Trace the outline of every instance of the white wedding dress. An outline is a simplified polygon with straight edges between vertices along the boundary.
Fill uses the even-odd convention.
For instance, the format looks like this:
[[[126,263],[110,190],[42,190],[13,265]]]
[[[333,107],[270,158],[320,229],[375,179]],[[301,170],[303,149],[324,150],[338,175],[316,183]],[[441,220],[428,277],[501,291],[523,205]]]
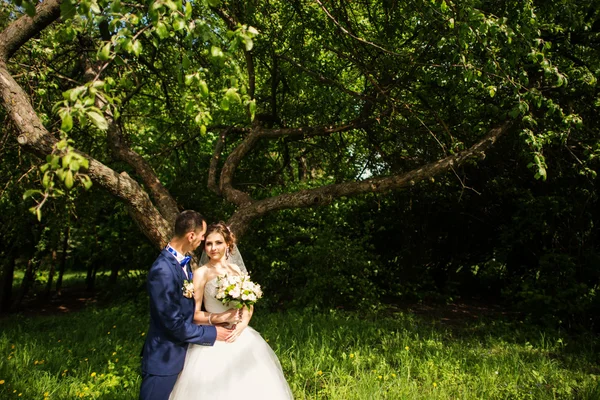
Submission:
[[[292,393],[285,379],[277,356],[257,331],[248,326],[234,343],[217,342],[212,346],[190,345],[187,352],[184,367],[168,400],[230,400],[234,399],[255,400],[266,400],[293,399]],[[220,313],[228,309],[220,300],[216,300],[216,278],[206,284],[204,292],[204,305],[207,312]]]

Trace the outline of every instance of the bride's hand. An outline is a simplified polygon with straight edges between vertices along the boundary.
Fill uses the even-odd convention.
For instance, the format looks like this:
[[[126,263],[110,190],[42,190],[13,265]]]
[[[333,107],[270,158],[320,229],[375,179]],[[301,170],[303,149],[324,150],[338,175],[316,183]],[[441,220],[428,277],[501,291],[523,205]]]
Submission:
[[[241,334],[248,324],[242,322],[237,324],[226,341],[226,342],[231,343],[235,341]]]

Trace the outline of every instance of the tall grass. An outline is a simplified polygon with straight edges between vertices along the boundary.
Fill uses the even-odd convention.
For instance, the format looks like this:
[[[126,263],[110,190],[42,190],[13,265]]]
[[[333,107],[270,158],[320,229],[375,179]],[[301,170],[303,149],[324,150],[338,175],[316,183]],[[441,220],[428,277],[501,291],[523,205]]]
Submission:
[[[516,322],[493,320],[466,325],[458,329],[451,329],[431,320],[404,313],[390,315],[335,312],[314,313],[310,312],[266,313],[257,308],[252,324],[269,343],[278,355],[296,399],[600,399],[598,341],[595,336],[569,337]],[[49,317],[11,316],[0,320],[0,398],[49,399],[137,399],[140,382],[140,355],[148,320],[144,299],[106,308],[89,308],[81,312]]]

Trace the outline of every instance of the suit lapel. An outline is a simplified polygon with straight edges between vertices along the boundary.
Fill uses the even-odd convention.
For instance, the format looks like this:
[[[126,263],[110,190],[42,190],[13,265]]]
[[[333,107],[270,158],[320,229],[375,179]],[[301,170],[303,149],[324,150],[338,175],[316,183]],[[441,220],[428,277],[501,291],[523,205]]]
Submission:
[[[171,263],[173,267],[176,271],[177,275],[181,280],[182,281],[186,279],[185,275],[182,268],[173,255],[166,250],[164,248],[162,251],[167,259]]]

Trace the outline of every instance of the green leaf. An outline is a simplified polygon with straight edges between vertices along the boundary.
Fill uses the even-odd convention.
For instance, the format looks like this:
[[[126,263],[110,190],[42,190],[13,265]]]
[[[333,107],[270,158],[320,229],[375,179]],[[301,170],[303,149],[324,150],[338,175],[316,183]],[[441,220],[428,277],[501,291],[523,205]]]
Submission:
[[[41,222],[42,215],[41,210],[40,206],[39,208],[38,206],[35,210],[38,221]]]
[[[88,111],[87,114],[88,117],[95,126],[99,129],[105,132],[108,128],[108,124],[104,116],[94,111]]]
[[[222,58],[224,55],[223,51],[218,47],[216,46],[212,46],[211,49],[211,53],[212,57],[218,58]]]
[[[73,174],[71,170],[68,170],[66,173],[64,181],[65,186],[67,189],[71,189],[73,185]]]
[[[247,36],[244,38],[244,42],[246,51],[251,51],[253,47],[253,42],[251,38]]]
[[[220,0],[207,0],[208,5],[212,7],[218,7],[220,3]]]
[[[189,68],[191,64],[191,63],[190,59],[187,54],[184,54],[182,58],[182,66],[184,70],[190,69]]]
[[[74,172],[75,172],[79,171],[80,167],[80,165],[79,161],[74,159],[75,160],[71,160],[71,161],[69,164],[69,169]]]
[[[101,14],[101,10],[96,0],[92,0],[90,3],[90,8],[93,13],[97,14]]]
[[[204,97],[208,97],[209,95],[209,91],[207,83],[203,80],[200,80],[199,83],[201,95]]]
[[[71,102],[75,102],[81,93],[82,93],[88,89],[84,86],[80,86],[75,88],[74,88],[69,91],[69,99]]]
[[[63,20],[67,20],[74,17],[76,12],[76,3],[70,0],[63,0],[60,4],[60,9],[61,17]]]
[[[173,11],[177,11],[177,7],[176,3],[170,0],[167,0],[163,2],[167,7]]]
[[[186,86],[190,86],[194,81],[196,76],[196,74],[186,74],[185,77],[184,81]]]
[[[173,29],[176,31],[180,31],[184,29],[186,25],[185,21],[184,20],[180,18],[176,18],[173,22]]]
[[[39,190],[34,189],[30,189],[26,191],[25,191],[23,195],[23,200],[25,200],[30,197],[34,195],[35,194],[39,194],[42,192]]]
[[[448,10],[448,6],[445,0],[442,0],[441,6],[440,7],[442,12],[446,12]]]
[[[140,40],[135,40],[132,45],[132,50],[135,55],[138,56],[141,54],[142,50],[142,44]]]
[[[236,88],[229,88],[226,92],[225,96],[227,97],[230,103],[235,102],[241,104],[241,98]]]
[[[164,39],[168,37],[169,35],[168,29],[167,29],[166,25],[162,22],[158,22],[156,25],[156,31],[158,35],[161,39]]]
[[[186,19],[190,19],[192,16],[192,6],[189,0],[187,1],[185,8],[185,15]]]
[[[99,50],[97,54],[98,59],[102,61],[106,61],[109,60],[110,56],[111,43],[109,42],[108,42],[100,49]]]
[[[200,128],[200,132],[203,137],[206,134],[207,130],[206,126],[205,125],[201,125]]]
[[[67,153],[63,158],[62,156],[62,167],[66,169],[69,165],[72,159],[72,155],[71,153]]]
[[[494,98],[493,97],[495,96],[497,88],[494,86],[489,86],[488,89],[490,97]]]
[[[66,148],[68,144],[66,139],[63,139],[56,144],[56,148],[59,150],[62,150]]]
[[[257,109],[256,102],[257,101],[253,100],[248,103],[251,119],[251,121],[253,121],[255,117],[256,109]]]
[[[68,112],[63,113],[62,117],[61,130],[65,132],[69,132],[72,129],[73,125],[73,119],[71,113],[67,111]]]
[[[44,175],[42,181],[43,186],[46,188],[48,188],[50,184],[50,171],[46,171]]]
[[[226,96],[224,96],[221,101],[220,104],[221,109],[224,111],[228,111],[229,109],[229,98]]]
[[[89,190],[91,188],[92,184],[92,182],[88,175],[80,175],[79,178],[84,186],[85,190]]]

